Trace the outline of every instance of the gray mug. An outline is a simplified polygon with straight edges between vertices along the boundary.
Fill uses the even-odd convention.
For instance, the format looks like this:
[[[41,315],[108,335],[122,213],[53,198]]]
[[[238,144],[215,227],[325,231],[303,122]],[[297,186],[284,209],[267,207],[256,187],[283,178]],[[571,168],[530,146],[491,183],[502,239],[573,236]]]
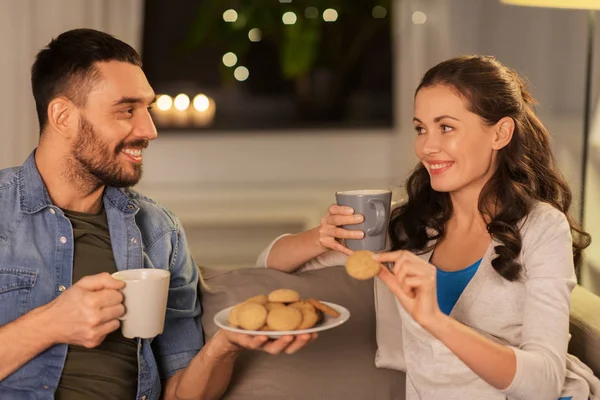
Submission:
[[[338,205],[350,207],[354,209],[355,214],[363,214],[364,220],[361,224],[345,225],[341,227],[348,230],[360,230],[364,232],[364,237],[361,239],[346,239],[345,242],[346,247],[353,251],[360,250],[369,250],[375,252],[381,251],[385,249],[389,224],[392,192],[389,190],[353,190],[349,191],[336,192],[336,200]]]

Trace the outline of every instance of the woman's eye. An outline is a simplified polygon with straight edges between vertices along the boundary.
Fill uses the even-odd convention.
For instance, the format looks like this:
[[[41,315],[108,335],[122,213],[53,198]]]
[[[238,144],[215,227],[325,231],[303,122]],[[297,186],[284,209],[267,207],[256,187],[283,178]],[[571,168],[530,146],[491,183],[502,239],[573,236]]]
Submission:
[[[442,132],[447,133],[445,132],[449,132],[454,129],[453,128],[447,125],[441,125],[442,131]]]
[[[425,133],[425,129],[424,128],[420,126],[416,126],[415,128],[415,132],[416,131],[418,135],[420,135],[424,133]]]

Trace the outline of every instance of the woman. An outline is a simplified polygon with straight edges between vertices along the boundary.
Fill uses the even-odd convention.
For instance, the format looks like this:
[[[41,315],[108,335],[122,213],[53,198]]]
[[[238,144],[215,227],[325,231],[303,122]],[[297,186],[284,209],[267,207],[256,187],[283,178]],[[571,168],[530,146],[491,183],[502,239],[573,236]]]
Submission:
[[[567,214],[571,201],[570,190],[554,165],[548,132],[534,113],[533,100],[520,76],[491,57],[472,56],[452,59],[438,64],[426,73],[415,94],[414,123],[416,134],[413,148],[421,161],[407,181],[407,201],[393,211],[389,228],[391,251],[373,256],[378,262],[394,264],[391,271],[383,267],[375,281],[378,353],[375,361],[378,366],[407,371],[407,399],[503,399],[544,400],[597,398],[600,383],[586,366],[568,354],[570,294],[576,283],[574,264],[579,264],[582,250],[590,244],[590,237],[577,226]],[[299,234],[280,237],[259,257],[258,265],[288,271],[344,264],[350,250],[343,246],[343,240],[362,237],[362,232],[344,230],[338,226],[362,222],[362,216],[353,214],[353,209],[332,205],[318,228]]]

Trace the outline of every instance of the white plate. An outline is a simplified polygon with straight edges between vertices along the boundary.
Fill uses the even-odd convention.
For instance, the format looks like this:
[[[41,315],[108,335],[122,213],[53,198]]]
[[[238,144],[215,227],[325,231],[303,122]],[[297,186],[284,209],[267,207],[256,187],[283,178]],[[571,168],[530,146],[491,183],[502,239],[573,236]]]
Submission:
[[[227,308],[217,313],[214,318],[215,324],[221,328],[229,331],[253,335],[265,335],[271,338],[277,338],[286,335],[296,335],[322,331],[334,328],[346,322],[350,316],[350,312],[345,307],[329,302],[322,302],[340,313],[340,317],[332,317],[325,314],[322,322],[311,328],[302,330],[286,331],[260,331],[246,330],[230,326],[228,319],[228,314],[233,307]]]

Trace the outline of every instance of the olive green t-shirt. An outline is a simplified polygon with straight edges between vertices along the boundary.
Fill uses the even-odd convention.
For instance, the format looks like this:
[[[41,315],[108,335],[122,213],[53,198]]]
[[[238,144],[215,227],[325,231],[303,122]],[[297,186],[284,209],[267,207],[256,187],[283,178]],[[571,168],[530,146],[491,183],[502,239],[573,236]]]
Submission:
[[[73,345],[69,346],[62,376],[55,394],[55,400],[130,400],[136,398],[138,372],[137,341],[123,337],[120,328],[108,335],[98,347],[91,349]],[[74,234],[73,283],[85,276],[98,274],[103,272],[114,273],[117,269],[111,245],[106,212],[103,208],[99,214],[87,214],[64,210],[65,215],[71,222]]]

